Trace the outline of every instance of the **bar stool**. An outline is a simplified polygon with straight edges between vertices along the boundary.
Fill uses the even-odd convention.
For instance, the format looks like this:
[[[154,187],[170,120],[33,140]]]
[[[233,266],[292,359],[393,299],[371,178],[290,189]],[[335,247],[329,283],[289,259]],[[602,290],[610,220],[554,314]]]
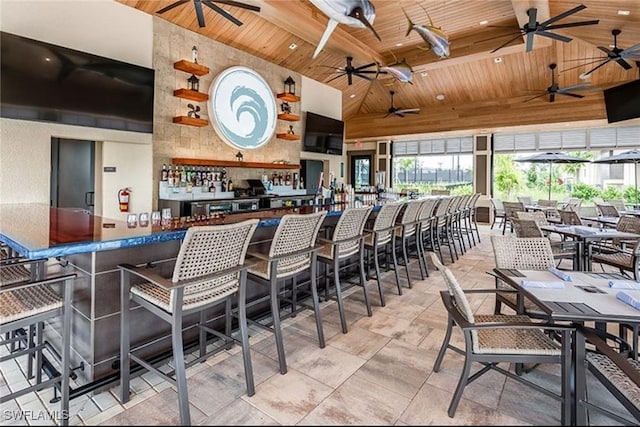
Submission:
[[[61,425],[68,425],[69,419],[69,395],[71,324],[71,307],[72,283],[77,274],[64,274],[55,276],[43,277],[36,280],[27,279],[20,281],[15,280],[10,284],[3,283],[0,287],[0,317],[3,321],[0,325],[0,335],[8,337],[0,341],[0,345],[13,344],[24,339],[10,333],[24,327],[31,329],[37,324],[36,342],[29,344],[25,349],[9,352],[6,356],[0,357],[0,363],[26,356],[30,361],[35,354],[36,361],[36,379],[35,384],[16,390],[0,397],[0,403],[4,403],[29,393],[38,391],[51,386],[59,387],[61,392],[60,401]],[[42,353],[46,347],[42,339],[42,322],[62,316],[60,369],[59,374],[42,382]],[[61,292],[55,291],[53,285],[59,285],[63,288]],[[10,267],[6,265],[0,265],[0,272]]]
[[[406,276],[407,276],[408,288],[412,288],[412,284],[409,269],[409,256],[410,252],[409,247],[409,240],[413,237],[416,244],[416,248],[417,256],[422,268],[421,260],[422,256],[417,240],[417,231],[419,223],[418,219],[418,215],[422,207],[422,201],[415,200],[407,202],[403,213],[395,230],[394,237],[400,240]]]
[[[295,278],[306,271],[310,273],[310,287],[312,302],[311,308],[314,310],[319,344],[319,348],[325,348],[325,343],[316,284],[316,253],[318,249],[315,245],[318,232],[327,213],[325,210],[317,213],[303,214],[287,214],[282,217],[277,227],[269,249],[268,254],[251,251],[249,255],[257,260],[248,270],[249,275],[256,283],[269,286],[269,293],[272,321],[270,325],[265,325],[259,322],[251,320],[252,324],[266,329],[274,333],[275,337],[281,374],[286,374],[287,368],[281,326],[280,301],[286,299],[280,292],[280,282],[289,279],[293,279],[292,292],[293,296],[297,291],[298,285]],[[292,305],[292,313],[295,313],[294,302],[288,300]],[[262,300],[258,298],[252,305]]]
[[[418,234],[418,238],[417,238],[423,257],[420,264],[421,268],[422,280],[430,276],[427,268],[425,242],[428,241],[429,247],[432,251],[434,250],[433,241],[433,223],[435,218],[434,215],[435,208],[438,203],[438,199],[434,198],[422,200],[422,207],[418,214],[417,220],[419,221]]]
[[[249,397],[255,393],[246,319],[246,272],[247,266],[243,265],[248,246],[260,220],[254,219],[232,224],[189,227],[180,248],[171,279],[165,278],[154,272],[149,264],[139,267],[127,264],[119,265],[121,276],[121,351],[120,358],[121,402],[129,401],[130,361],[132,360],[150,371],[154,372],[177,387],[181,425],[191,425],[186,376],[186,368],[227,347],[228,345],[206,352],[206,338],[207,332],[223,339],[229,345],[236,339],[231,336],[231,300],[237,293],[238,315],[247,391]],[[130,299],[171,325],[171,336],[173,351],[174,371],[166,374],[133,353],[130,347]],[[182,326],[183,318],[193,313],[200,313],[199,333],[200,356],[185,364]],[[225,334],[206,326],[205,310],[225,302]],[[132,276],[142,278],[145,282],[132,284]]]
[[[391,246],[391,254],[393,262],[393,268],[395,275],[399,295],[403,295],[399,277],[397,261],[395,250],[395,221],[404,203],[402,202],[385,203],[378,212],[371,230],[364,229],[368,233],[365,237],[364,247],[373,257],[379,291],[381,306],[385,306],[384,294],[382,286],[379,262],[379,258],[380,250],[383,250],[385,255],[387,254],[387,248]]]
[[[323,245],[318,251],[318,260],[326,264],[328,269],[332,264],[336,298],[341,322],[342,332],[347,333],[347,326],[342,299],[342,286],[340,282],[339,271],[340,262],[357,255],[359,259],[360,285],[363,289],[365,302],[368,316],[373,316],[366,287],[366,281],[364,273],[364,236],[363,232],[365,224],[373,208],[373,206],[360,208],[348,208],[343,211],[334,229],[331,240],[318,238],[318,242]],[[325,291],[327,292],[328,282]]]

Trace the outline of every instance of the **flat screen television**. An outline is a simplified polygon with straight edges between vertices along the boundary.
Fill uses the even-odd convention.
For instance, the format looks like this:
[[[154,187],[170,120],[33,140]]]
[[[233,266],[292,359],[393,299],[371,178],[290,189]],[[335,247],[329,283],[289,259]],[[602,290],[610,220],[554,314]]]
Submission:
[[[305,122],[305,132],[303,140],[303,151],[315,152],[320,153],[338,155],[342,155],[344,136],[344,122],[340,120],[335,119],[311,112],[307,112]]]
[[[0,31],[0,117],[47,122],[149,133],[153,132],[154,85],[154,70],[147,68],[47,43]]]
[[[617,122],[635,118],[640,118],[640,79],[604,90],[604,98],[607,115],[608,123]]]

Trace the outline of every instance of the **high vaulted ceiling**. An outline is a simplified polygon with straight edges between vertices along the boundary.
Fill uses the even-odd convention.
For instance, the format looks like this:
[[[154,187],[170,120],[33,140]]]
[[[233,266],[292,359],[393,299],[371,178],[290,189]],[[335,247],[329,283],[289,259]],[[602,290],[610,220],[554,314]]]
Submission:
[[[550,63],[557,63],[556,80],[560,88],[587,81],[602,89],[640,78],[639,66],[631,60],[632,70],[625,70],[613,61],[595,71],[588,80],[580,80],[580,74],[592,68],[594,59],[606,56],[597,46],[613,48],[612,30],[619,29],[618,48],[625,49],[640,42],[640,0],[586,0],[582,1],[554,0],[372,0],[376,13],[373,25],[381,40],[376,39],[369,29],[338,25],[320,54],[313,60],[312,56],[329,19],[308,0],[247,0],[241,2],[261,7],[260,13],[218,3],[244,23],[238,27],[208,7],[203,7],[206,26],[200,29],[191,1],[162,14],[155,13],[176,0],[117,0],[123,3],[322,82],[326,82],[343,92],[343,114],[347,139],[365,139],[468,129],[475,129],[488,132],[497,127],[574,121],[606,118],[602,91],[581,92],[585,97],[581,99],[559,95],[553,104],[546,95],[529,101],[551,84]],[[526,52],[525,39],[521,37],[494,53],[490,52],[515,36],[528,19],[527,10],[536,7],[539,23],[581,4],[586,8],[556,23],[599,20],[599,24],[553,30],[574,40],[566,43],[535,35],[532,52]],[[397,82],[389,75],[380,75],[373,82],[355,76],[350,86],[345,76],[332,79],[338,74],[331,67],[345,67],[347,55],[353,57],[353,67],[375,62],[388,66],[404,58],[413,69],[412,84]],[[403,11],[417,24],[429,25],[428,13],[434,25],[448,35],[451,50],[449,58],[439,59],[414,30],[406,36],[408,23]],[[394,107],[407,108],[421,107],[420,114],[385,117],[390,105],[390,90],[395,91]],[[435,99],[438,94],[444,95],[444,100]],[[292,43],[298,46],[293,51],[289,47]],[[628,10],[628,15],[618,14]]]

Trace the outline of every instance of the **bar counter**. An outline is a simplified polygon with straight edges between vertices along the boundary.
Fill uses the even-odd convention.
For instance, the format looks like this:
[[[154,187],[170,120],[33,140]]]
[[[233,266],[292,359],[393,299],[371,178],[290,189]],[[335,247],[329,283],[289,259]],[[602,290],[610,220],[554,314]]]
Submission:
[[[44,204],[0,204],[0,240],[28,259],[49,258],[52,265],[67,272],[77,273],[73,291],[72,366],[85,366],[76,372],[80,384],[88,384],[117,374],[119,367],[120,276],[117,265],[122,263],[143,264],[152,262],[158,273],[170,277],[182,239],[189,226],[196,225],[231,223],[251,218],[260,218],[259,226],[252,239],[252,245],[270,241],[280,218],[286,214],[294,213],[303,214],[326,208],[328,212],[324,225],[329,226],[338,220],[344,205],[317,207],[310,206],[284,209],[269,209],[233,214],[205,221],[190,221],[174,219],[170,226],[152,225],[129,228],[126,222],[61,208],[53,208]],[[131,329],[132,346],[154,340],[159,340],[143,350],[141,354],[156,355],[170,348],[170,342],[161,338],[170,336],[170,329],[145,310],[133,308],[130,321],[137,326]],[[248,299],[254,299],[266,294],[266,288],[249,282]],[[56,325],[52,325],[47,336],[56,347]],[[248,315],[260,315],[265,309],[257,306]],[[185,325],[196,323],[199,319],[195,316],[185,320]],[[185,339],[191,336],[186,332]]]

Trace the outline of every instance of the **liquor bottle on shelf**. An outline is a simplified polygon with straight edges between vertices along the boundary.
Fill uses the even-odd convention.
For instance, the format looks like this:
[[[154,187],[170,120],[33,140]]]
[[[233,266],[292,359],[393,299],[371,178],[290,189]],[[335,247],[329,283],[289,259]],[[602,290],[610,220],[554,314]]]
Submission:
[[[284,177],[283,176],[281,172],[278,177],[278,180],[279,184],[277,185],[285,185]]]
[[[290,184],[291,186],[291,176],[289,172],[287,172],[285,176],[285,185],[289,186]]]
[[[180,186],[186,186],[186,172],[184,164],[181,169],[180,176]]]
[[[167,173],[167,177],[168,185],[169,187],[173,187],[175,183],[174,180],[174,175],[172,167],[170,164]]]
[[[221,183],[221,190],[222,192],[226,192],[227,190],[227,183],[226,179],[223,179]]]
[[[304,185],[304,180],[301,176],[300,179],[300,180],[298,188],[300,189],[304,189],[305,188]]]
[[[167,181],[168,179],[168,173],[166,165],[167,164],[163,164],[162,168],[161,177],[161,181]]]

